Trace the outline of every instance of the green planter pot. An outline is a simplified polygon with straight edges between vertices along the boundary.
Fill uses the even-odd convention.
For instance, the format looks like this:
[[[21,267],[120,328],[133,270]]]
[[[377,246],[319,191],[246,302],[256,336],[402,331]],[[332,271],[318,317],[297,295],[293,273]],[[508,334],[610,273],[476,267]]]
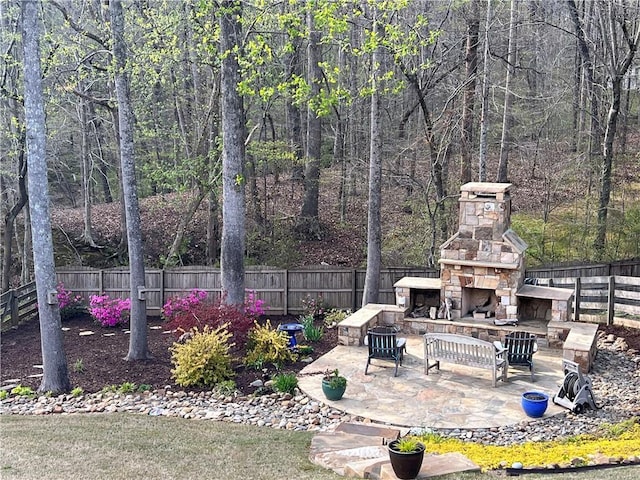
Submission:
[[[324,380],[322,382],[322,389],[325,396],[328,400],[335,401],[340,400],[343,396],[346,389],[346,385],[340,387],[332,388],[328,382]]]
[[[418,475],[420,471],[424,457],[425,445],[420,442],[418,450],[411,452],[402,452],[395,449],[396,441],[389,442],[388,448],[391,465],[396,476],[400,479],[415,479]]]

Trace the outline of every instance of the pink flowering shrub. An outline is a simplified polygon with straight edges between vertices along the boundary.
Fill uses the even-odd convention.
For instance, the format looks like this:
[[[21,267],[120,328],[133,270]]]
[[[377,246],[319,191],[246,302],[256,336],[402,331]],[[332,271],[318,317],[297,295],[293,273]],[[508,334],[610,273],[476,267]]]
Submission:
[[[67,290],[61,281],[56,287],[58,304],[60,311],[61,320],[66,320],[78,314],[86,312],[86,308],[82,296],[78,295],[73,296],[71,290]]]
[[[266,303],[264,300],[257,298],[255,291],[249,290],[246,295],[244,307],[244,311],[246,315],[256,320],[260,316],[265,314],[266,307]]]
[[[113,299],[106,295],[94,295],[90,296],[90,304],[89,313],[104,327],[114,327],[121,324],[126,324],[129,320],[129,316],[131,305],[130,299],[121,299],[117,298]]]
[[[174,317],[180,313],[186,313],[190,311],[195,307],[201,304],[206,299],[207,294],[204,290],[198,289],[193,289],[186,297],[170,297],[165,303],[162,308],[162,316],[165,320],[170,321],[174,319]]]

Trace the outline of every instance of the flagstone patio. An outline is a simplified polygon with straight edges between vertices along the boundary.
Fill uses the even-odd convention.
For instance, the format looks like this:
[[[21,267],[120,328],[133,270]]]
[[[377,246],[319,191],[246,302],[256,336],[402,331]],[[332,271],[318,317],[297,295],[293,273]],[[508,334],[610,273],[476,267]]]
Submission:
[[[299,378],[299,388],[310,397],[321,400],[335,408],[375,422],[402,427],[421,427],[445,429],[465,429],[492,428],[515,424],[529,419],[520,408],[521,393],[532,390],[541,391],[549,395],[549,406],[544,416],[556,415],[567,410],[554,404],[551,399],[557,392],[564,379],[562,368],[562,350],[542,348],[534,355],[535,382],[531,381],[528,370],[510,367],[507,383],[498,382],[497,388],[493,388],[489,371],[442,362],[439,370],[432,369],[427,376],[424,372],[423,340],[421,336],[407,336],[407,352],[397,377],[393,377],[394,363],[374,359],[367,375],[363,375],[368,353],[366,346],[338,346],[303,369]],[[325,399],[321,387],[321,379],[323,371],[337,369],[349,380],[345,395],[341,400],[333,402]]]

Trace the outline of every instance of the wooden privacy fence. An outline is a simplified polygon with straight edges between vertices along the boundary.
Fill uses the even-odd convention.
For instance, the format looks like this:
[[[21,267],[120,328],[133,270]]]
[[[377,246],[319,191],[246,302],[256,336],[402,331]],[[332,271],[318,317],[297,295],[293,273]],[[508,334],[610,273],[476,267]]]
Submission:
[[[1,332],[16,325],[22,321],[29,320],[37,315],[37,294],[35,281],[3,293],[0,297],[0,320]]]
[[[640,328],[640,277],[616,276],[595,276],[591,277],[566,277],[550,279],[549,284],[555,287],[566,288],[574,290],[573,316],[574,321],[623,325],[635,328]]]
[[[561,276],[566,278],[616,276],[640,277],[640,258],[621,260],[609,263],[581,264],[573,264],[563,263],[555,265],[549,265],[541,267],[526,268],[526,277],[546,278],[559,279]]]
[[[269,307],[268,314],[298,314],[303,312],[305,300],[322,298],[325,305],[337,308],[355,310],[361,306],[366,270],[329,267],[286,270],[261,267],[247,269],[245,273],[245,289],[256,292],[256,297],[264,301]],[[196,288],[206,291],[209,298],[219,298],[221,294],[221,277],[219,269],[204,267],[183,267],[172,269],[146,269],[145,298],[149,314],[159,314],[163,304],[171,297],[183,295]],[[114,269],[102,270],[83,267],[71,269],[61,269],[57,271],[58,281],[62,282],[67,290],[84,297],[87,303],[90,295],[104,293],[111,297],[126,298],[130,296],[129,269]],[[393,284],[405,276],[438,277],[439,271],[422,268],[390,268],[381,270],[379,303],[395,304],[395,295]]]
[[[325,304],[332,307],[357,310],[361,305],[366,270],[326,268],[286,270],[264,268],[247,269],[245,276],[246,289],[251,290],[270,307],[268,312],[274,314],[302,314],[304,300],[322,297]],[[543,276],[552,286],[573,289],[575,293],[572,319],[576,321],[625,325],[640,329],[640,277],[614,275],[583,277],[560,276],[553,278]],[[195,288],[207,291],[209,297],[216,298],[221,295],[220,270],[204,267],[184,267],[167,270],[150,269],[146,271],[146,290],[147,308],[150,315],[158,314],[168,298],[182,295]],[[125,269],[100,270],[87,267],[77,267],[73,269],[60,269],[57,273],[58,280],[75,295],[81,295],[88,305],[90,295],[105,293],[112,297],[125,298],[129,296],[129,271]],[[35,282],[4,293],[0,296],[0,311],[3,330],[37,315],[37,300]],[[435,270],[412,268],[382,269],[379,303],[395,304],[394,283],[406,276],[437,278],[440,273]],[[536,277],[537,270],[529,270],[527,276]]]

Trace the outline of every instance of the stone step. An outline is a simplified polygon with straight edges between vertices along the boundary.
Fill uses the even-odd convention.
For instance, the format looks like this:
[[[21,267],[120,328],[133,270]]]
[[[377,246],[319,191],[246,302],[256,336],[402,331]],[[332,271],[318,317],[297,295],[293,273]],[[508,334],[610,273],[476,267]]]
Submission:
[[[416,479],[419,480],[455,473],[464,472],[480,472],[480,468],[466,457],[459,453],[449,453],[440,455],[430,454],[425,454],[421,469]],[[361,477],[376,480],[398,480],[389,461],[380,465],[379,469],[373,467],[366,477]]]
[[[344,422],[336,427],[335,431],[353,434],[370,436],[381,437],[390,441],[399,438],[401,433],[399,429],[391,427],[378,425],[370,423]]]

